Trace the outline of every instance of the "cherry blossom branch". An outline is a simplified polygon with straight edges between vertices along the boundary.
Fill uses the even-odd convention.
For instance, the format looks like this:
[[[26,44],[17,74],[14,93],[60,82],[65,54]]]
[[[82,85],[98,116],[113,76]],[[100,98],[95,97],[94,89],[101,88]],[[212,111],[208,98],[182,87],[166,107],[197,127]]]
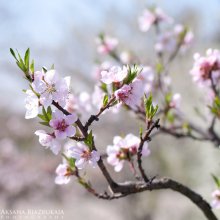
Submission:
[[[148,183],[126,183],[122,185],[119,186],[123,195],[126,196],[132,194],[141,192],[146,191],[158,190],[163,189],[170,189],[174,191],[178,192],[186,197],[192,201],[203,213],[206,217],[207,219],[212,220],[216,220],[218,219],[213,212],[209,204],[198,194],[189,188],[178,182],[174,180],[167,178],[164,178],[160,179],[154,179],[152,182]]]
[[[132,194],[140,193],[140,192],[157,190],[168,189],[175,191],[186,197],[191,201],[197,206],[197,208],[201,210],[208,220],[219,220],[213,212],[211,206],[204,200],[202,196],[195,192],[191,189],[184,185],[176,181],[169,178],[164,178],[156,179],[156,178],[151,181],[145,182],[125,182],[117,185],[115,189],[116,194],[115,192],[111,195],[107,194],[108,193],[101,194],[97,193],[94,189],[90,188],[88,191],[98,198],[106,200],[110,200],[117,199],[128,196]]]
[[[100,158],[98,162],[97,162],[100,169],[104,177],[105,177],[113,192],[115,192],[115,187],[116,189],[117,185],[111,177],[108,171],[105,166],[103,161],[101,157]],[[81,123],[80,119],[79,119],[75,122],[84,136],[85,139],[88,135],[88,128]],[[70,115],[72,113],[70,113],[66,110],[62,108],[59,104],[53,101],[53,103],[51,103],[66,115]],[[92,138],[92,148],[97,151],[94,140],[94,138]],[[96,115],[98,115],[97,117],[106,109],[109,107],[104,107],[104,108],[100,110],[100,112]],[[113,101],[109,101],[110,105]]]
[[[171,128],[164,126],[166,125],[160,124],[160,128],[158,132],[154,133],[153,136],[158,135],[162,132],[163,133],[178,138],[190,138],[194,140],[201,141],[209,141],[213,143],[218,147],[220,144],[220,138],[214,130],[214,125],[215,121],[211,123],[210,127],[205,131],[193,123],[188,121],[187,122],[190,130],[200,135],[200,136],[195,135],[191,132],[183,133],[185,132],[179,132],[175,130],[179,128],[172,127],[174,128]],[[131,108],[127,107],[127,109],[134,112],[138,117],[141,120],[145,123],[146,119],[145,116],[145,112],[143,111],[139,108],[135,110]],[[177,115],[181,123],[185,122],[187,120],[184,120],[183,116]],[[160,113],[162,112],[164,111],[160,111]]]

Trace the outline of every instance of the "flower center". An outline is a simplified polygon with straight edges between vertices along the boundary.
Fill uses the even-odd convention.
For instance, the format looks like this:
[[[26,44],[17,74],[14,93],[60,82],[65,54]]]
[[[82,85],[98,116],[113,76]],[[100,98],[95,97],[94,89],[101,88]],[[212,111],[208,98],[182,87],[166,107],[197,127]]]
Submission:
[[[211,76],[212,71],[216,71],[219,70],[219,67],[217,62],[214,62],[213,66],[212,64],[211,66],[209,62],[205,62],[201,67],[201,70],[203,74],[202,75],[203,79],[209,79]]]
[[[47,84],[47,87],[46,92],[51,94],[55,92],[56,92],[55,84]]]
[[[65,172],[64,176],[68,177],[74,174],[73,173],[73,172],[70,167],[67,167],[66,170],[66,174]]]
[[[61,131],[65,131],[68,126],[63,118],[62,121],[58,122],[57,129],[57,130]]]
[[[118,92],[118,96],[121,101],[124,101],[129,98],[129,97],[132,93],[132,88],[133,90],[132,86],[128,91],[122,91]]]
[[[82,153],[81,157],[85,159],[86,159],[87,162],[91,157],[91,152],[87,150],[84,150]]]
[[[132,157],[137,154],[137,150],[136,146],[132,146],[128,148],[124,148],[126,147],[120,149],[120,150],[116,156],[119,160],[131,160]]]

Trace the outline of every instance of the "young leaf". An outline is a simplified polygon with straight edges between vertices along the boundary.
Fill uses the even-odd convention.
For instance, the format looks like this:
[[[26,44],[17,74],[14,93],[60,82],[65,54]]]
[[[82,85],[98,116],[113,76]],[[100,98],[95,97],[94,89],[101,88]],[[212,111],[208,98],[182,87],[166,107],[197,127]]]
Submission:
[[[93,139],[92,130],[91,130],[88,135],[84,141],[84,142],[89,148],[91,151],[93,148]]]
[[[30,65],[30,69],[33,74],[34,72],[34,61],[33,59]]]
[[[47,119],[46,117],[45,119],[45,116],[41,114],[38,114],[38,117],[44,121],[48,122]]]
[[[155,116],[157,112],[159,107],[157,106],[159,105],[154,106],[152,102],[152,95],[151,93],[147,99],[146,95],[144,95],[144,103],[146,115],[146,117],[148,120],[152,120],[154,116]]]
[[[24,62],[27,70],[29,70],[29,61],[30,53],[30,49],[28,48],[25,53]]]
[[[218,188],[220,188],[220,179],[213,174],[211,174],[214,181]]]
[[[107,86],[105,83],[102,83],[100,87],[101,88],[103,92],[108,93]]]
[[[103,99],[103,106],[105,107],[107,105],[108,101],[108,95],[105,95]]]
[[[50,127],[49,122],[43,121],[45,122],[39,122],[41,125],[48,126]]]
[[[19,62],[13,49],[11,48],[10,47],[10,52],[17,62]]]

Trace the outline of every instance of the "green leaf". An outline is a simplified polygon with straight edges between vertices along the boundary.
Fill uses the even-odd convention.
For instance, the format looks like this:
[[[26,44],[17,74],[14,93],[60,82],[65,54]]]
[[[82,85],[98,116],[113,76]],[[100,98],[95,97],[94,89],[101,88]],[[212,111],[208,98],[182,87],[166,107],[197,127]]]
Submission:
[[[208,106],[212,113],[218,117],[220,117],[220,98],[217,96],[216,96],[213,102],[213,105],[212,106]]]
[[[107,86],[105,83],[102,83],[100,87],[101,88],[103,92],[108,93]]]
[[[14,58],[15,58],[17,62],[19,62],[13,49],[11,48],[10,47],[10,52]]]
[[[43,121],[45,122],[39,122],[41,125],[48,126],[50,127],[49,122]]]
[[[103,106],[105,107],[108,103],[108,95],[105,95],[103,99]]]
[[[50,121],[52,118],[52,110],[50,106],[47,108],[47,115]]]
[[[75,170],[75,163],[76,159],[70,157],[69,159],[63,152],[62,155],[64,157],[68,164],[71,169],[71,170]]]
[[[69,165],[71,168],[72,169],[76,168],[75,167],[75,163],[76,159],[74,158],[68,158]]]
[[[142,137],[143,133],[143,128],[144,127],[140,126],[139,131],[139,136]]]
[[[157,63],[156,66],[156,72],[159,74],[164,71],[164,67],[162,63]]]
[[[34,60],[32,60],[30,67],[31,72],[34,73]]]
[[[171,93],[167,93],[165,96],[165,100],[168,105],[171,101],[172,99],[172,94]]]
[[[45,116],[41,114],[38,114],[38,117],[44,121],[48,122],[47,119],[46,117],[45,119]]]
[[[22,67],[22,69],[26,74],[27,70],[25,64],[21,56],[17,50],[18,58],[19,56],[19,61],[18,61]]]
[[[136,78],[137,74],[141,72],[143,70],[141,69],[135,64],[131,67],[129,66],[127,66],[127,72],[128,70],[127,76],[124,80],[124,84],[129,84]]]
[[[167,120],[171,123],[174,123],[175,119],[175,118],[174,114],[170,111],[168,111],[166,115]]]
[[[29,70],[29,61],[30,53],[30,49],[28,48],[25,53],[24,62],[27,70]]]
[[[220,179],[213,174],[211,174],[214,181],[218,188],[220,188]]]
[[[84,142],[89,148],[91,151],[93,148],[93,137],[92,130],[91,130],[84,141]]]
[[[45,121],[49,122],[51,120],[52,116],[51,117],[52,111],[50,107],[48,107],[47,112],[43,106],[42,108],[42,112],[45,119]]]
[[[157,112],[159,107],[157,106],[159,105],[154,106],[152,100],[152,94],[150,94],[147,98],[145,93],[144,98],[144,103],[146,115],[146,117],[148,120],[152,120],[154,116],[155,116]]]

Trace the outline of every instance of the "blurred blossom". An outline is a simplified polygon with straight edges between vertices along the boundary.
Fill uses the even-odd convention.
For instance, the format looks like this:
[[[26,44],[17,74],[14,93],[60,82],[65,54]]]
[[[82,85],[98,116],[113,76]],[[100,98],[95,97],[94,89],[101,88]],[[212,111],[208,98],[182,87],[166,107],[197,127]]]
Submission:
[[[153,71],[152,67],[148,66],[144,66],[142,70],[138,76],[137,75],[137,79],[141,80],[143,83],[144,87],[144,91],[145,93],[149,93],[151,90],[152,92],[155,75],[154,70]]]
[[[108,71],[112,66],[112,64],[108,61],[106,61],[100,64],[101,65],[96,65],[93,69],[93,75],[95,79],[96,80],[100,80],[101,78],[101,72],[104,71]]]
[[[98,53],[103,54],[107,54],[113,51],[117,47],[118,43],[118,39],[103,35],[103,36],[100,37],[96,39],[96,42],[98,45],[97,49]]]
[[[56,173],[57,175],[55,179],[55,183],[61,185],[61,184],[65,184],[69,183],[70,179],[71,174],[72,176],[71,170],[68,165],[69,164],[64,163],[63,164],[59,164],[57,168],[56,169]]]
[[[180,108],[181,100],[181,95],[179,93],[175,93],[172,97],[170,102],[169,105],[171,108],[176,108],[176,109]]]
[[[184,34],[184,38],[182,39],[181,50],[183,52],[187,49],[192,45],[194,39],[194,35],[192,31],[188,30],[187,28],[180,24],[179,24],[174,27],[174,35],[176,35],[178,40],[178,38],[180,39],[182,34]],[[185,34],[183,33],[186,32]]]
[[[127,75],[128,71],[126,66],[123,66],[122,68],[118,66],[114,66],[112,67],[107,71],[102,71],[101,74],[101,81],[106,84],[116,83],[119,82],[123,81],[123,80]]]
[[[211,76],[215,85],[216,84],[219,82],[220,78],[220,54],[219,50],[216,50],[208,49],[206,53],[206,56],[202,56],[198,53],[197,52],[194,56],[194,63],[193,67],[190,72],[190,73],[193,77],[193,80],[200,86],[210,86],[211,84]]]
[[[76,113],[82,117],[82,119],[86,119],[91,112],[92,110],[92,103],[90,94],[86,92],[82,92],[77,95],[69,94],[68,98],[67,99],[65,109],[67,109],[68,112],[72,113]]]
[[[126,51],[122,51],[124,52],[120,53],[120,61],[124,64],[130,64],[132,59],[132,57],[130,53]]]
[[[218,189],[216,190],[212,193],[212,195],[213,199],[211,203],[212,208],[220,209],[220,190]]]
[[[14,139],[6,138],[2,138],[4,139],[0,139],[0,153],[1,157],[5,158],[14,157],[17,155],[17,149],[15,144],[13,140]]]
[[[190,31],[186,30],[186,28],[182,25],[178,24],[180,25],[176,25],[172,31],[167,31],[162,33],[158,36],[157,37],[157,41],[154,47],[157,53],[168,52],[170,53],[175,51],[176,48],[180,47],[180,51],[183,52],[185,52],[192,44],[194,37],[193,33]]]
[[[39,109],[39,100],[38,98],[32,90],[28,90],[26,91],[27,97],[25,99],[25,105],[26,111],[25,118],[28,119],[29,119],[37,117]]]
[[[92,104],[98,109],[100,109],[102,107],[103,103],[103,99],[105,95],[104,93],[99,86],[96,85],[94,88],[94,90],[92,94]]]
[[[151,28],[151,26],[156,24],[157,26],[160,23],[165,22],[172,23],[173,19],[164,13],[161,8],[156,7],[158,8],[150,9],[145,9],[142,16],[140,16],[138,20],[139,24],[139,27],[141,31],[146,32]]]

